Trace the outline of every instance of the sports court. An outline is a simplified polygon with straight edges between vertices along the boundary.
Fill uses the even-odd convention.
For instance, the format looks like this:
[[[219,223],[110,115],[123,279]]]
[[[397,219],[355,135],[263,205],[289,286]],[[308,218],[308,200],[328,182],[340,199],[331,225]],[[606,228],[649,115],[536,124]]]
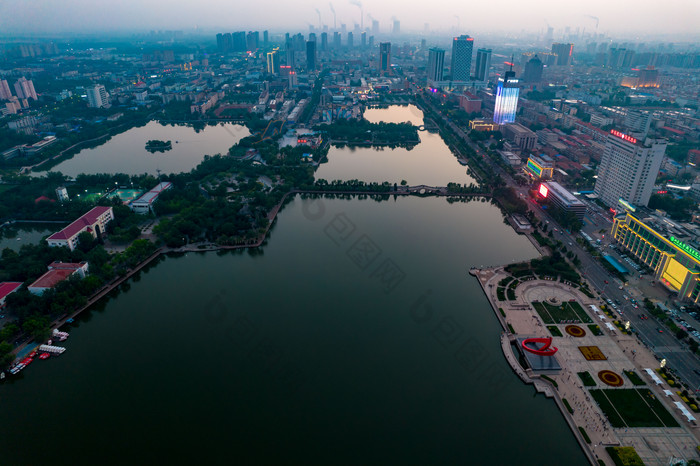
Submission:
[[[131,202],[139,197],[143,194],[143,190],[133,189],[117,189],[108,194],[108,197],[111,199],[117,197],[121,200],[123,204],[127,205]]]

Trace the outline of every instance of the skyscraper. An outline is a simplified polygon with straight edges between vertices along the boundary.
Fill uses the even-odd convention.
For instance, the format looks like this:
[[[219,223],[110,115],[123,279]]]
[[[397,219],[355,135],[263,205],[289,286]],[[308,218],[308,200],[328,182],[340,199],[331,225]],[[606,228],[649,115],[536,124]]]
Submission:
[[[333,45],[336,50],[340,49],[341,45],[341,37],[340,32],[336,31],[334,33],[333,41]]]
[[[307,71],[312,71],[316,69],[316,41],[307,41],[306,44]]]
[[[328,34],[327,32],[323,32],[321,35],[321,50],[323,51],[327,51],[328,49]]]
[[[354,47],[354,39],[353,32],[348,32],[347,35],[347,42],[346,46],[350,49]]]
[[[293,72],[296,68],[295,52],[292,40],[291,39],[286,42],[285,46],[286,58],[286,64]]]
[[[515,77],[515,73],[512,69],[512,64],[511,69],[505,73],[503,78],[499,78],[497,87],[493,119],[494,123],[501,125],[514,122],[516,114],[519,92],[518,81]]]
[[[267,53],[267,73],[272,74],[279,74],[280,68],[279,58],[279,54],[278,49],[276,49]]]
[[[8,84],[6,80],[0,80],[0,100],[9,100],[12,96],[12,94]]]
[[[34,88],[33,82],[23,77],[18,79],[14,85],[15,90],[16,94],[19,99],[27,99],[31,98],[38,101],[38,98]]]
[[[108,108],[109,106],[108,93],[103,85],[98,84],[86,89],[87,93],[88,106],[94,108]]]
[[[452,81],[467,82],[470,80],[472,54],[473,50],[473,39],[467,35],[462,35],[453,39],[451,65]]]
[[[380,42],[380,51],[379,70],[384,72],[388,72],[391,68],[391,42]]]
[[[476,56],[476,64],[475,69],[474,76],[477,81],[487,81],[488,79],[491,62],[492,49],[478,49]]]
[[[443,77],[444,61],[445,50],[438,48],[430,48],[429,51],[429,58],[427,70],[427,78],[429,83],[433,83],[443,81]]]
[[[372,34],[374,35],[378,35],[379,33],[379,21],[374,19],[372,21]]]
[[[531,83],[536,83],[540,82],[542,78],[543,68],[543,63],[536,54],[534,57],[529,60],[526,64],[524,72],[522,78],[524,82]]]
[[[395,19],[393,22],[393,34],[396,35],[400,34],[400,21]]]
[[[634,205],[644,206],[648,204],[666,149],[667,141],[662,139],[648,139],[644,142],[613,129],[607,137],[604,153],[598,171],[598,176],[595,186],[594,191],[605,204],[616,209],[620,198]]]
[[[367,44],[367,35],[366,31],[363,31],[361,34],[361,46],[363,49],[366,48]]]
[[[567,66],[572,64],[572,58],[574,45],[570,43],[552,43],[552,53],[557,55],[556,64],[558,66]]]

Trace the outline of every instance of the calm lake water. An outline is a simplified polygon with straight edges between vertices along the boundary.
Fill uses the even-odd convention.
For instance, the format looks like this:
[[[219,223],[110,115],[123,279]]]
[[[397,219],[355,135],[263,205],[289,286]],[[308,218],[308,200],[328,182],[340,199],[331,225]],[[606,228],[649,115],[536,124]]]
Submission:
[[[27,244],[37,244],[45,237],[63,228],[67,224],[38,224],[25,223],[21,224],[16,224],[10,227],[5,227],[0,230],[0,252],[7,247],[18,252],[21,246]]]
[[[164,174],[186,172],[198,165],[206,155],[224,154],[241,139],[249,135],[249,130],[244,126],[226,123],[207,127],[197,132],[192,127],[182,126],[162,125],[154,120],[142,127],[134,128],[113,137],[105,143],[95,148],[83,150],[71,158],[50,169],[73,177],[79,174],[114,173],[139,174],[145,173],[156,174],[159,169]],[[145,149],[146,141],[155,140],[172,141],[172,151],[150,153]],[[36,175],[42,175],[46,172],[37,172]]]
[[[100,303],[73,328],[63,356],[33,363],[17,381],[0,386],[0,450],[3,464],[355,464],[587,464],[556,405],[522,383],[505,362],[499,343],[500,327],[476,280],[467,274],[469,267],[528,259],[537,255],[528,240],[504,224],[498,208],[482,202],[448,204],[443,198],[400,198],[381,202],[371,200],[296,199],[284,208],[262,253],[193,254],[164,260],[130,283],[130,289]]]
[[[469,184],[476,181],[466,173],[467,168],[459,163],[439,134],[422,131],[418,133],[421,142],[410,150],[405,148],[340,147],[332,146],[327,156],[328,161],[319,166],[315,175],[316,179],[337,180],[345,181],[355,179],[371,182],[382,182],[399,183],[405,179],[409,185],[445,186],[451,182]],[[408,122],[418,126],[423,124],[423,113],[414,105],[402,106],[394,105],[387,108],[367,109],[364,114],[364,118],[372,122],[389,122],[393,123]]]

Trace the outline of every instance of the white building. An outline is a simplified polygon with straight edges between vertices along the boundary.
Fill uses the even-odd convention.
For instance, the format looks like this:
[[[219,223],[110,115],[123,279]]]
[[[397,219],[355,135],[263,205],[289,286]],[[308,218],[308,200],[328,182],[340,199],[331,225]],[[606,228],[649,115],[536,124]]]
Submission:
[[[69,198],[66,187],[61,186],[56,189],[56,195],[58,200],[62,203],[70,200],[69,199]]]
[[[110,207],[99,206],[94,208],[60,231],[50,236],[47,240],[49,246],[56,247],[67,247],[72,251],[78,243],[78,236],[83,232],[89,232],[95,238],[104,233],[107,224],[114,219],[113,209]]]
[[[648,139],[644,142],[613,129],[607,137],[604,154],[598,170],[598,176],[594,191],[605,204],[616,209],[620,198],[634,205],[644,206],[648,204],[666,149],[667,141],[662,139]]]
[[[109,99],[109,95],[106,90],[104,86],[99,84],[92,87],[86,89],[87,94],[88,106],[94,108],[110,108]]]
[[[162,192],[172,187],[172,183],[168,182],[162,182],[148,192],[142,195],[139,199],[135,200],[130,204],[130,208],[136,213],[143,214],[148,214],[149,212],[153,212],[153,206]]]

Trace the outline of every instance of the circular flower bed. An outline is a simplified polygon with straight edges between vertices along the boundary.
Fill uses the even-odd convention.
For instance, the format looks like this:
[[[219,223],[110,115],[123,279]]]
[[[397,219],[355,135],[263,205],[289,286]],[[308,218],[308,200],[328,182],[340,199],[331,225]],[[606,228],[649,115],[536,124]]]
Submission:
[[[584,329],[579,326],[575,325],[568,325],[565,327],[565,331],[570,335],[577,338],[580,338],[586,335],[586,333]]]
[[[601,381],[606,384],[613,387],[618,387],[622,386],[624,382],[621,376],[614,372],[609,370],[603,370],[598,373],[598,376]]]

